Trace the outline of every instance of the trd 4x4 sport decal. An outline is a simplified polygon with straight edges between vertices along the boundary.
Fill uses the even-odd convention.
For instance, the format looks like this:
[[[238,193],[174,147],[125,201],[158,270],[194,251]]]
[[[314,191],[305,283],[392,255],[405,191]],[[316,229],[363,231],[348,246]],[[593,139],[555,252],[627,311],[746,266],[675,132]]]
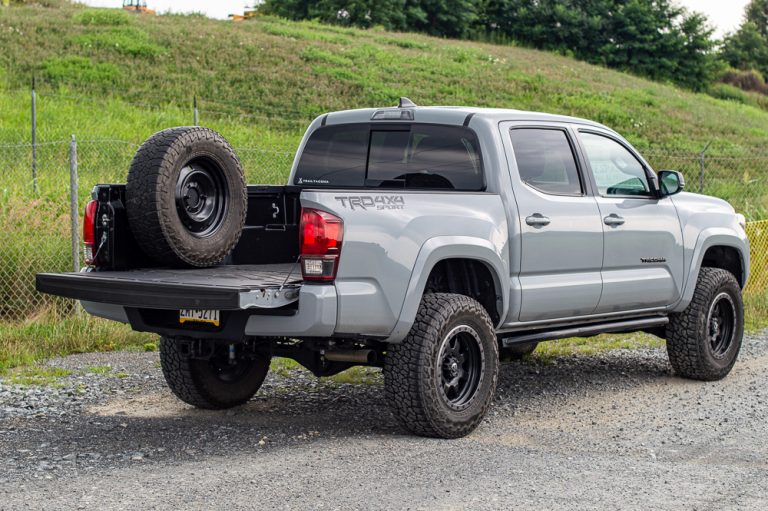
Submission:
[[[358,209],[369,210],[367,209],[386,210],[391,210],[404,209],[405,203],[403,195],[381,195],[369,196],[336,196],[335,199],[340,202],[344,208],[348,208],[352,210]]]

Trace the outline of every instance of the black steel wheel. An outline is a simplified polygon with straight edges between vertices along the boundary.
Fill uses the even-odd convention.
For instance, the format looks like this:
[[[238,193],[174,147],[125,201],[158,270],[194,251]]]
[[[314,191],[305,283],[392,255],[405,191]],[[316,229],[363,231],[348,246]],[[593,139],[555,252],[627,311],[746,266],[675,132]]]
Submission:
[[[215,232],[221,224],[225,212],[226,198],[228,194],[226,183],[222,176],[222,172],[215,161],[204,158],[199,158],[188,163],[181,169],[177,182],[175,193],[176,210],[181,221],[194,236],[203,237]]]
[[[491,404],[498,376],[498,345],[493,325],[487,312],[479,302],[467,296],[445,293],[429,293],[424,295],[411,331],[401,343],[388,346],[384,365],[385,390],[395,415],[407,429],[418,435],[445,438],[455,438],[467,435],[479,425]]]
[[[259,390],[269,370],[270,358],[264,355],[250,353],[246,356],[240,352],[242,344],[233,345],[234,350],[231,358],[228,345],[216,343],[213,347],[213,352],[209,358],[193,358],[178,339],[162,336],[160,344],[160,357],[163,374],[172,392],[181,400],[196,407],[206,409],[221,409],[230,408],[245,403]]]
[[[180,127],[163,130],[149,138],[138,150],[131,164],[126,185],[126,209],[131,231],[142,250],[159,264],[173,266],[209,266],[218,263],[232,251],[239,239],[244,225],[247,206],[247,192],[243,172],[239,161],[232,148],[223,137],[210,129],[199,127]]]
[[[729,373],[736,361],[742,344],[744,321],[743,303],[740,286],[734,275],[724,269],[704,267],[700,271],[692,301],[683,312],[672,314],[666,332],[667,350],[671,364],[677,374],[683,377],[700,380],[709,381],[721,379]]]

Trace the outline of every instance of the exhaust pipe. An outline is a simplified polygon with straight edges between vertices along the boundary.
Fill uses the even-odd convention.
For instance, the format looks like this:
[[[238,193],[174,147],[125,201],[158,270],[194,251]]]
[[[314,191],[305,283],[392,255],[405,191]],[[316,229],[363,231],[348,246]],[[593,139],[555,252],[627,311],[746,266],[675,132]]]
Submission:
[[[366,349],[361,350],[342,350],[326,351],[324,355],[325,359],[329,361],[354,363],[359,364],[374,364],[377,359],[377,354],[374,350]]]

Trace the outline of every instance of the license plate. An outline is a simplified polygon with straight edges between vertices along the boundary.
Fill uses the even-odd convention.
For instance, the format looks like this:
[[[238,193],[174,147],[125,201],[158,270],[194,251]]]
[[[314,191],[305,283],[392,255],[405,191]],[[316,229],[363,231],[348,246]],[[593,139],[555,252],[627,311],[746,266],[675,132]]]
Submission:
[[[185,309],[179,310],[179,322],[182,324],[188,322],[213,324],[215,326],[220,326],[220,310]]]

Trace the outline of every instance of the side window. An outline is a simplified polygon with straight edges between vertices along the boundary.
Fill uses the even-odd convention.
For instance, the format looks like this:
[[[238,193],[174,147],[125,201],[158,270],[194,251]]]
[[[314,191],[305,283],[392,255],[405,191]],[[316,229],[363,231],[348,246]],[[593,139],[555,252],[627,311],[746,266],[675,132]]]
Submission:
[[[623,196],[650,196],[651,192],[645,170],[635,156],[619,143],[607,137],[590,133],[581,133],[580,136],[600,194],[604,196],[618,195]]]
[[[530,186],[545,193],[561,195],[582,195],[583,191],[574,155],[566,133],[558,129],[521,128],[511,130],[511,139],[519,173],[521,180]]]

